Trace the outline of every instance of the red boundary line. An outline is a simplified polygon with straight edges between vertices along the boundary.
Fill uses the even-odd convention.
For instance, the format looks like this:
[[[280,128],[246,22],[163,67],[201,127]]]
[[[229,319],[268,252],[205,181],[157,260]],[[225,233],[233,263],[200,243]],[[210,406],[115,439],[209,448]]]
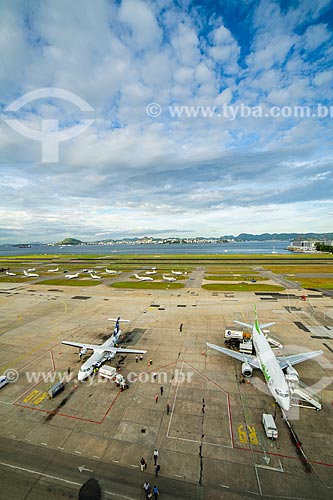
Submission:
[[[218,384],[207,377],[185,360],[181,360],[201,376],[224,392],[227,397],[228,410],[229,416],[229,421],[232,443],[232,449],[244,451],[250,451],[257,453],[280,457],[294,460],[298,460],[298,457],[294,457],[278,453],[268,452],[235,446],[231,412],[230,394]],[[102,424],[109,413],[112,407],[119,396],[121,392],[120,389],[100,421],[97,421],[60,413],[53,411],[46,410],[23,405],[15,402],[11,404],[15,406],[21,407],[49,414],[51,414],[82,421],[98,424]],[[308,463],[326,466],[333,467],[333,463],[328,463],[311,460],[307,460]],[[159,367],[154,371],[158,371],[163,368],[177,364],[179,360]],[[54,360],[52,350],[49,350],[54,369],[47,373],[52,373],[55,369]],[[30,388],[31,389],[41,382],[40,381]],[[17,402],[29,389],[25,393],[16,400]],[[146,371],[149,373],[154,369]]]
[[[43,381],[42,379],[37,382],[28,389],[13,402],[11,405],[24,408],[45,413],[52,415],[56,415],[64,417],[92,423],[99,424],[103,423],[105,419],[112,407],[119,395],[121,391],[119,390],[117,394],[107,409],[106,413],[102,417],[100,421],[93,420],[66,414],[60,413],[56,411],[48,410],[43,409],[29,406],[17,403],[27,392],[35,388],[39,384]],[[52,365],[53,369],[46,373],[48,375],[54,372],[56,368],[55,365],[54,358],[52,350],[49,351],[51,358]],[[39,359],[42,355],[41,356],[35,359]],[[32,362],[28,363],[29,364]]]
[[[227,399],[228,412],[229,424],[229,428],[232,445],[232,448],[234,448],[234,436],[232,422],[231,408],[230,399],[230,394],[215,382],[211,380],[206,376],[201,373],[200,371],[195,368],[189,363],[185,361],[184,362],[200,375],[202,377],[220,389],[226,395]]]
[[[231,407],[230,409],[230,420],[232,433],[233,449],[241,450],[246,451],[252,451],[258,453],[275,456],[296,460],[300,458],[291,456],[278,453],[269,452],[265,452],[265,451],[239,447],[234,445],[234,436],[232,428]],[[228,405],[230,405],[229,393],[220,387],[217,383],[213,381],[203,374],[189,363],[185,361],[184,362],[203,377],[214,385],[220,388],[223,392],[227,394],[228,398]],[[311,460],[307,460],[308,463],[326,466],[333,467],[333,463],[328,463],[317,461]]]

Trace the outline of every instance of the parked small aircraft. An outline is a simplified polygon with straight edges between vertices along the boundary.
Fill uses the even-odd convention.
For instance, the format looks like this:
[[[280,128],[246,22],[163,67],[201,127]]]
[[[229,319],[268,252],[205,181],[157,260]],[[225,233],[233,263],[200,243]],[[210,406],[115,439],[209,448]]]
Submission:
[[[166,281],[172,282],[177,280],[175,279],[177,278],[171,277],[170,277],[163,275],[163,279]]]
[[[95,274],[89,273],[92,279],[99,279],[97,280],[103,279],[101,277]]]
[[[58,272],[59,270],[58,266],[56,269],[50,269],[46,272],[52,273],[50,272]]]
[[[172,270],[171,273],[175,275],[182,275],[183,273],[179,271],[176,271]]]
[[[139,276],[138,274],[134,274],[134,277],[139,280],[142,281],[153,281],[153,278],[146,276]]]
[[[75,273],[77,274],[66,274],[65,278],[68,279],[73,279],[78,277],[79,276],[79,272]]]
[[[39,274],[28,272],[24,270],[23,272],[25,277],[39,277]]]
[[[109,274],[117,274],[117,271],[113,270],[110,270],[106,268],[105,271]]]

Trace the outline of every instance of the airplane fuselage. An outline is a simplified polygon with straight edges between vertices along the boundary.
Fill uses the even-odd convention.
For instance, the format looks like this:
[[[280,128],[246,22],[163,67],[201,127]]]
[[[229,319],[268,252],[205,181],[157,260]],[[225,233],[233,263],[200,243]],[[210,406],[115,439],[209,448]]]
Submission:
[[[252,341],[256,352],[256,356],[258,360],[268,388],[276,402],[286,411],[290,409],[290,391],[283,371],[280,366],[279,362],[275,356],[269,343],[259,326],[257,322],[253,327],[252,336]]]
[[[78,381],[82,381],[93,374],[94,366],[99,363],[103,363],[104,361],[113,359],[116,355],[116,352],[106,352],[102,347],[108,348],[113,347],[115,343],[114,335],[99,347],[89,358],[89,359],[82,364],[79,370],[78,377]]]

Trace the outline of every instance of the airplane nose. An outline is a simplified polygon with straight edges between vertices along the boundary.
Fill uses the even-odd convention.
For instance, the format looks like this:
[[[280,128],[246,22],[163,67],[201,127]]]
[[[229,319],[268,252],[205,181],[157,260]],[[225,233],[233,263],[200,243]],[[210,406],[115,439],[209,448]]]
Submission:
[[[281,401],[280,400],[281,407],[282,405],[283,410],[288,411],[290,408],[290,398],[286,398]]]

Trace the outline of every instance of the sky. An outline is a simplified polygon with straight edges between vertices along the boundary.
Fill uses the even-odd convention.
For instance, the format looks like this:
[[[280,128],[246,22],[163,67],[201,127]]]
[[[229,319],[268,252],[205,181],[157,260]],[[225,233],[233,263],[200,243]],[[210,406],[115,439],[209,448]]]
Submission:
[[[275,232],[331,232],[333,217],[332,186],[333,70],[332,3],[328,0],[217,0],[213,1],[85,0],[0,0],[0,243],[55,242],[71,236],[85,241],[140,236],[216,237],[227,234]],[[83,131],[84,120],[90,120]]]

